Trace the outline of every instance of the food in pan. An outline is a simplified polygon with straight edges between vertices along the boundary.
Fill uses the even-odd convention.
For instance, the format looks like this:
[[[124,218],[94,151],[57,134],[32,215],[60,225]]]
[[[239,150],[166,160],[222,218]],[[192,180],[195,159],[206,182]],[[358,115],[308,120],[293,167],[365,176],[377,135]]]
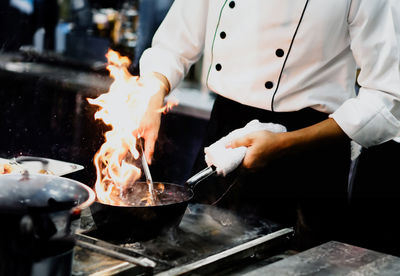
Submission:
[[[19,173],[23,173],[24,169],[21,165],[15,165],[8,163],[0,163],[0,175],[3,174]],[[45,174],[54,175],[54,174],[51,170],[45,169],[41,169],[37,171],[33,171],[29,170],[30,173],[34,173]]]
[[[0,164],[0,174],[8,174],[12,172],[13,171],[13,167],[9,164]]]

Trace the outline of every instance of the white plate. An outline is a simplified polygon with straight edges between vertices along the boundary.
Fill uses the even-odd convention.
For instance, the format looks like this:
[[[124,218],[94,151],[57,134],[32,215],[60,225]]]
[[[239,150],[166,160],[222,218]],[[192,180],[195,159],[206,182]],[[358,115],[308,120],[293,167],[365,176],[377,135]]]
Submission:
[[[81,170],[85,167],[77,164],[46,158],[30,156],[18,156],[17,158],[8,159],[0,158],[0,166],[4,166],[6,164],[11,166],[11,173],[23,173],[25,169],[30,173],[37,173],[50,174],[60,176],[64,175]],[[3,169],[0,167],[0,174]]]

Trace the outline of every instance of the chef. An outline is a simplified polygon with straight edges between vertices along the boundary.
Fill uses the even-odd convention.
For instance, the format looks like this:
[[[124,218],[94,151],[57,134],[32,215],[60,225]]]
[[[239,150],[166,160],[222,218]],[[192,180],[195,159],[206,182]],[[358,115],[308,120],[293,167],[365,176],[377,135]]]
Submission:
[[[211,91],[217,94],[204,143],[207,146],[254,119],[284,125],[288,131],[283,133],[258,131],[232,141],[230,147],[246,146],[248,149],[241,168],[224,178],[215,178],[198,186],[197,200],[233,209],[250,217],[254,215],[266,217],[283,225],[294,226],[299,249],[304,249],[327,240],[346,240],[347,182],[350,164],[350,140],[366,148],[391,140],[400,135],[400,26],[396,0],[219,0],[176,0],[153,38],[152,47],[146,50],[140,59],[140,75],[145,86],[155,82],[159,83],[159,89],[152,97],[146,115],[141,124],[146,142],[145,150],[151,159],[160,124],[160,114],[150,111],[161,107],[166,95],[180,83],[192,64],[203,57],[203,66],[207,68],[206,83]],[[205,167],[204,154],[200,153],[193,172]],[[357,67],[360,71],[357,81],[361,87],[356,96],[355,89]]]

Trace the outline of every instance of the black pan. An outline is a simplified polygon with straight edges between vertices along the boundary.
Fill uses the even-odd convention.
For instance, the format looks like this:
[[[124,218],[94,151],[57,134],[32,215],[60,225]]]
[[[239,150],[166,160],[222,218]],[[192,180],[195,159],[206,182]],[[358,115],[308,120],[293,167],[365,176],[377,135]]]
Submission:
[[[194,195],[193,188],[201,181],[207,177],[215,173],[215,167],[211,166],[200,172],[188,180],[184,185],[180,185],[169,183],[161,183],[164,187],[162,191],[160,187],[160,182],[154,184],[158,199],[155,205],[147,206],[134,206],[127,204],[124,206],[100,203],[99,201],[95,201],[90,207],[97,230],[96,231],[97,237],[106,240],[120,242],[148,240],[157,236],[166,231],[179,225],[190,201]],[[147,182],[137,182],[133,188],[131,194],[126,196],[128,203],[131,196],[136,198],[131,200],[137,203],[137,198],[143,198],[148,189]]]

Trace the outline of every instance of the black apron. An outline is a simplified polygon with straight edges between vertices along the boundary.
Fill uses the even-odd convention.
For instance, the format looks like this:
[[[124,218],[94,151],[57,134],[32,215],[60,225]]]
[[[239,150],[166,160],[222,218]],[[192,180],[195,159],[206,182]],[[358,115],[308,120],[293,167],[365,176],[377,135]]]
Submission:
[[[353,177],[353,189],[351,207],[351,228],[354,237],[353,244],[370,249],[398,256],[400,256],[400,241],[398,220],[400,209],[400,185],[399,168],[400,144],[393,141],[389,141],[380,145],[374,146],[367,149],[363,148],[358,160],[357,167]]]
[[[275,161],[269,166],[254,172],[239,168],[225,177],[210,177],[196,187],[194,201],[202,203],[211,204],[232,210],[246,218],[257,216],[276,222],[286,227],[295,227],[297,246],[302,250],[328,240],[342,240],[344,234],[347,203],[347,187],[350,164],[350,142],[339,144],[332,144],[314,151],[305,152]],[[272,112],[243,105],[217,95],[212,111],[203,147],[208,146],[234,130],[243,127],[252,120],[257,119],[261,122],[270,122],[284,125],[289,132],[312,125],[328,118],[328,114],[322,113],[309,108],[294,112]],[[203,150],[198,156],[194,166],[193,173],[197,172],[206,167]]]

